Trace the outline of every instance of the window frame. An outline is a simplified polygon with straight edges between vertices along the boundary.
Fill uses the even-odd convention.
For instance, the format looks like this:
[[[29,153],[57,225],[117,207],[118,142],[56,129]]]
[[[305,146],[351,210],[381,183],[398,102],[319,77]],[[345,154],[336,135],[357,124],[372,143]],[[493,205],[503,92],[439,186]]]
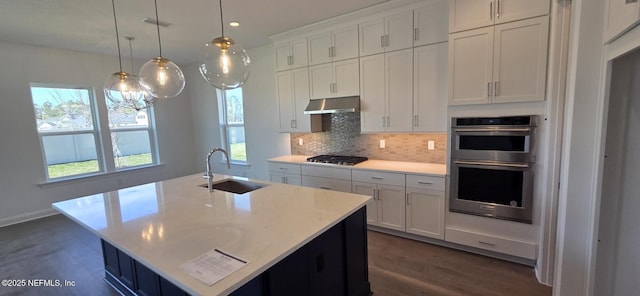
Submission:
[[[138,169],[156,166],[160,165],[154,114],[152,106],[146,109],[147,111],[148,127],[143,127],[112,129],[109,124],[109,111],[105,97],[97,95],[95,87],[90,85],[48,83],[39,83],[31,82],[29,86],[31,105],[34,115],[33,120],[38,138],[43,162],[45,179],[43,184],[68,181]],[[32,88],[70,89],[87,90],[91,113],[93,129],[81,130],[59,131],[53,131],[43,132],[39,130],[38,124],[38,115],[34,105],[34,100]],[[98,167],[98,171],[51,178],[49,174],[49,167],[44,142],[44,138],[50,136],[82,135],[89,134],[93,136]],[[112,149],[113,145],[111,138],[112,132],[125,131],[141,131],[147,130],[149,137],[149,145],[152,162],[148,164],[118,168],[115,165],[115,160]]]
[[[229,155],[229,160],[231,164],[238,165],[249,166],[249,156],[246,152],[246,130],[245,126],[244,109],[244,94],[242,91],[242,87],[239,87],[242,93],[243,122],[242,124],[234,123],[229,123],[227,116],[227,91],[232,91],[230,90],[226,90],[216,89],[216,93],[218,97],[218,108],[220,129],[222,145]],[[246,160],[234,160],[232,156],[231,144],[229,138],[230,128],[236,128],[238,127],[242,127],[245,137],[245,150]],[[232,90],[234,90],[239,89],[237,88]]]

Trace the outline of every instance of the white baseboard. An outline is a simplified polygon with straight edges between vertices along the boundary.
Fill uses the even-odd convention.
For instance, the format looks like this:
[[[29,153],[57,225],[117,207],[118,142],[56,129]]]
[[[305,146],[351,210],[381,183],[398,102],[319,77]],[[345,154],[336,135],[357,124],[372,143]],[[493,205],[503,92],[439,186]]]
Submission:
[[[36,211],[6,218],[0,219],[0,227],[3,227],[15,224],[21,223],[54,215],[60,213],[52,208],[50,209]]]

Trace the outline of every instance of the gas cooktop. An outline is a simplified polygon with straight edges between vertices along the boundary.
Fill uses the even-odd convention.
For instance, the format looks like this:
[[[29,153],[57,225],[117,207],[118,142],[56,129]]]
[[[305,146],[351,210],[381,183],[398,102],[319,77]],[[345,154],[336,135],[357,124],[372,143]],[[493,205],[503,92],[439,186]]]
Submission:
[[[307,162],[325,163],[343,165],[354,165],[361,162],[368,160],[368,157],[347,156],[333,155],[320,155],[307,158]]]

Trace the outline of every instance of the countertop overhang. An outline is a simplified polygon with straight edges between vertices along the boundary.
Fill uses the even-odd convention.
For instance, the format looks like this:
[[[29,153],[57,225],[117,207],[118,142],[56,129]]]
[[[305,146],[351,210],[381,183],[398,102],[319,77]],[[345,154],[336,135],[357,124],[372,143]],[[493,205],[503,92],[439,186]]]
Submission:
[[[365,205],[371,197],[367,196],[253,180],[248,181],[270,185],[245,194],[235,194],[222,191],[208,192],[207,188],[197,186],[206,183],[201,174],[197,174],[54,203],[54,208],[137,260],[190,294],[203,295],[228,294],[244,284]],[[181,270],[178,266],[214,248],[218,248],[247,260],[249,264],[209,287]],[[215,181],[231,178],[244,180],[248,179],[223,175],[215,175]]]

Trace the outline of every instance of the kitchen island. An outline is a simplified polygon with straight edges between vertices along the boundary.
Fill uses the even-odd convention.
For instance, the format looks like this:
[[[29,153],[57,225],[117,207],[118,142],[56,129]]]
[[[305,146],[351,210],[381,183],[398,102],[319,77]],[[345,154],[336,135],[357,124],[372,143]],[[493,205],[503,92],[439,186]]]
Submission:
[[[268,186],[243,194],[215,190],[211,192],[200,186],[207,182],[198,174],[55,203],[52,207],[102,238],[106,280],[125,294],[164,295],[168,294],[217,295],[293,295],[297,294],[370,295],[367,269],[365,205],[371,197],[353,194],[258,181]],[[207,285],[179,268],[183,264],[212,250],[217,249],[247,261],[244,266],[212,285]],[[214,183],[227,179],[248,180],[224,175],[215,175]]]

